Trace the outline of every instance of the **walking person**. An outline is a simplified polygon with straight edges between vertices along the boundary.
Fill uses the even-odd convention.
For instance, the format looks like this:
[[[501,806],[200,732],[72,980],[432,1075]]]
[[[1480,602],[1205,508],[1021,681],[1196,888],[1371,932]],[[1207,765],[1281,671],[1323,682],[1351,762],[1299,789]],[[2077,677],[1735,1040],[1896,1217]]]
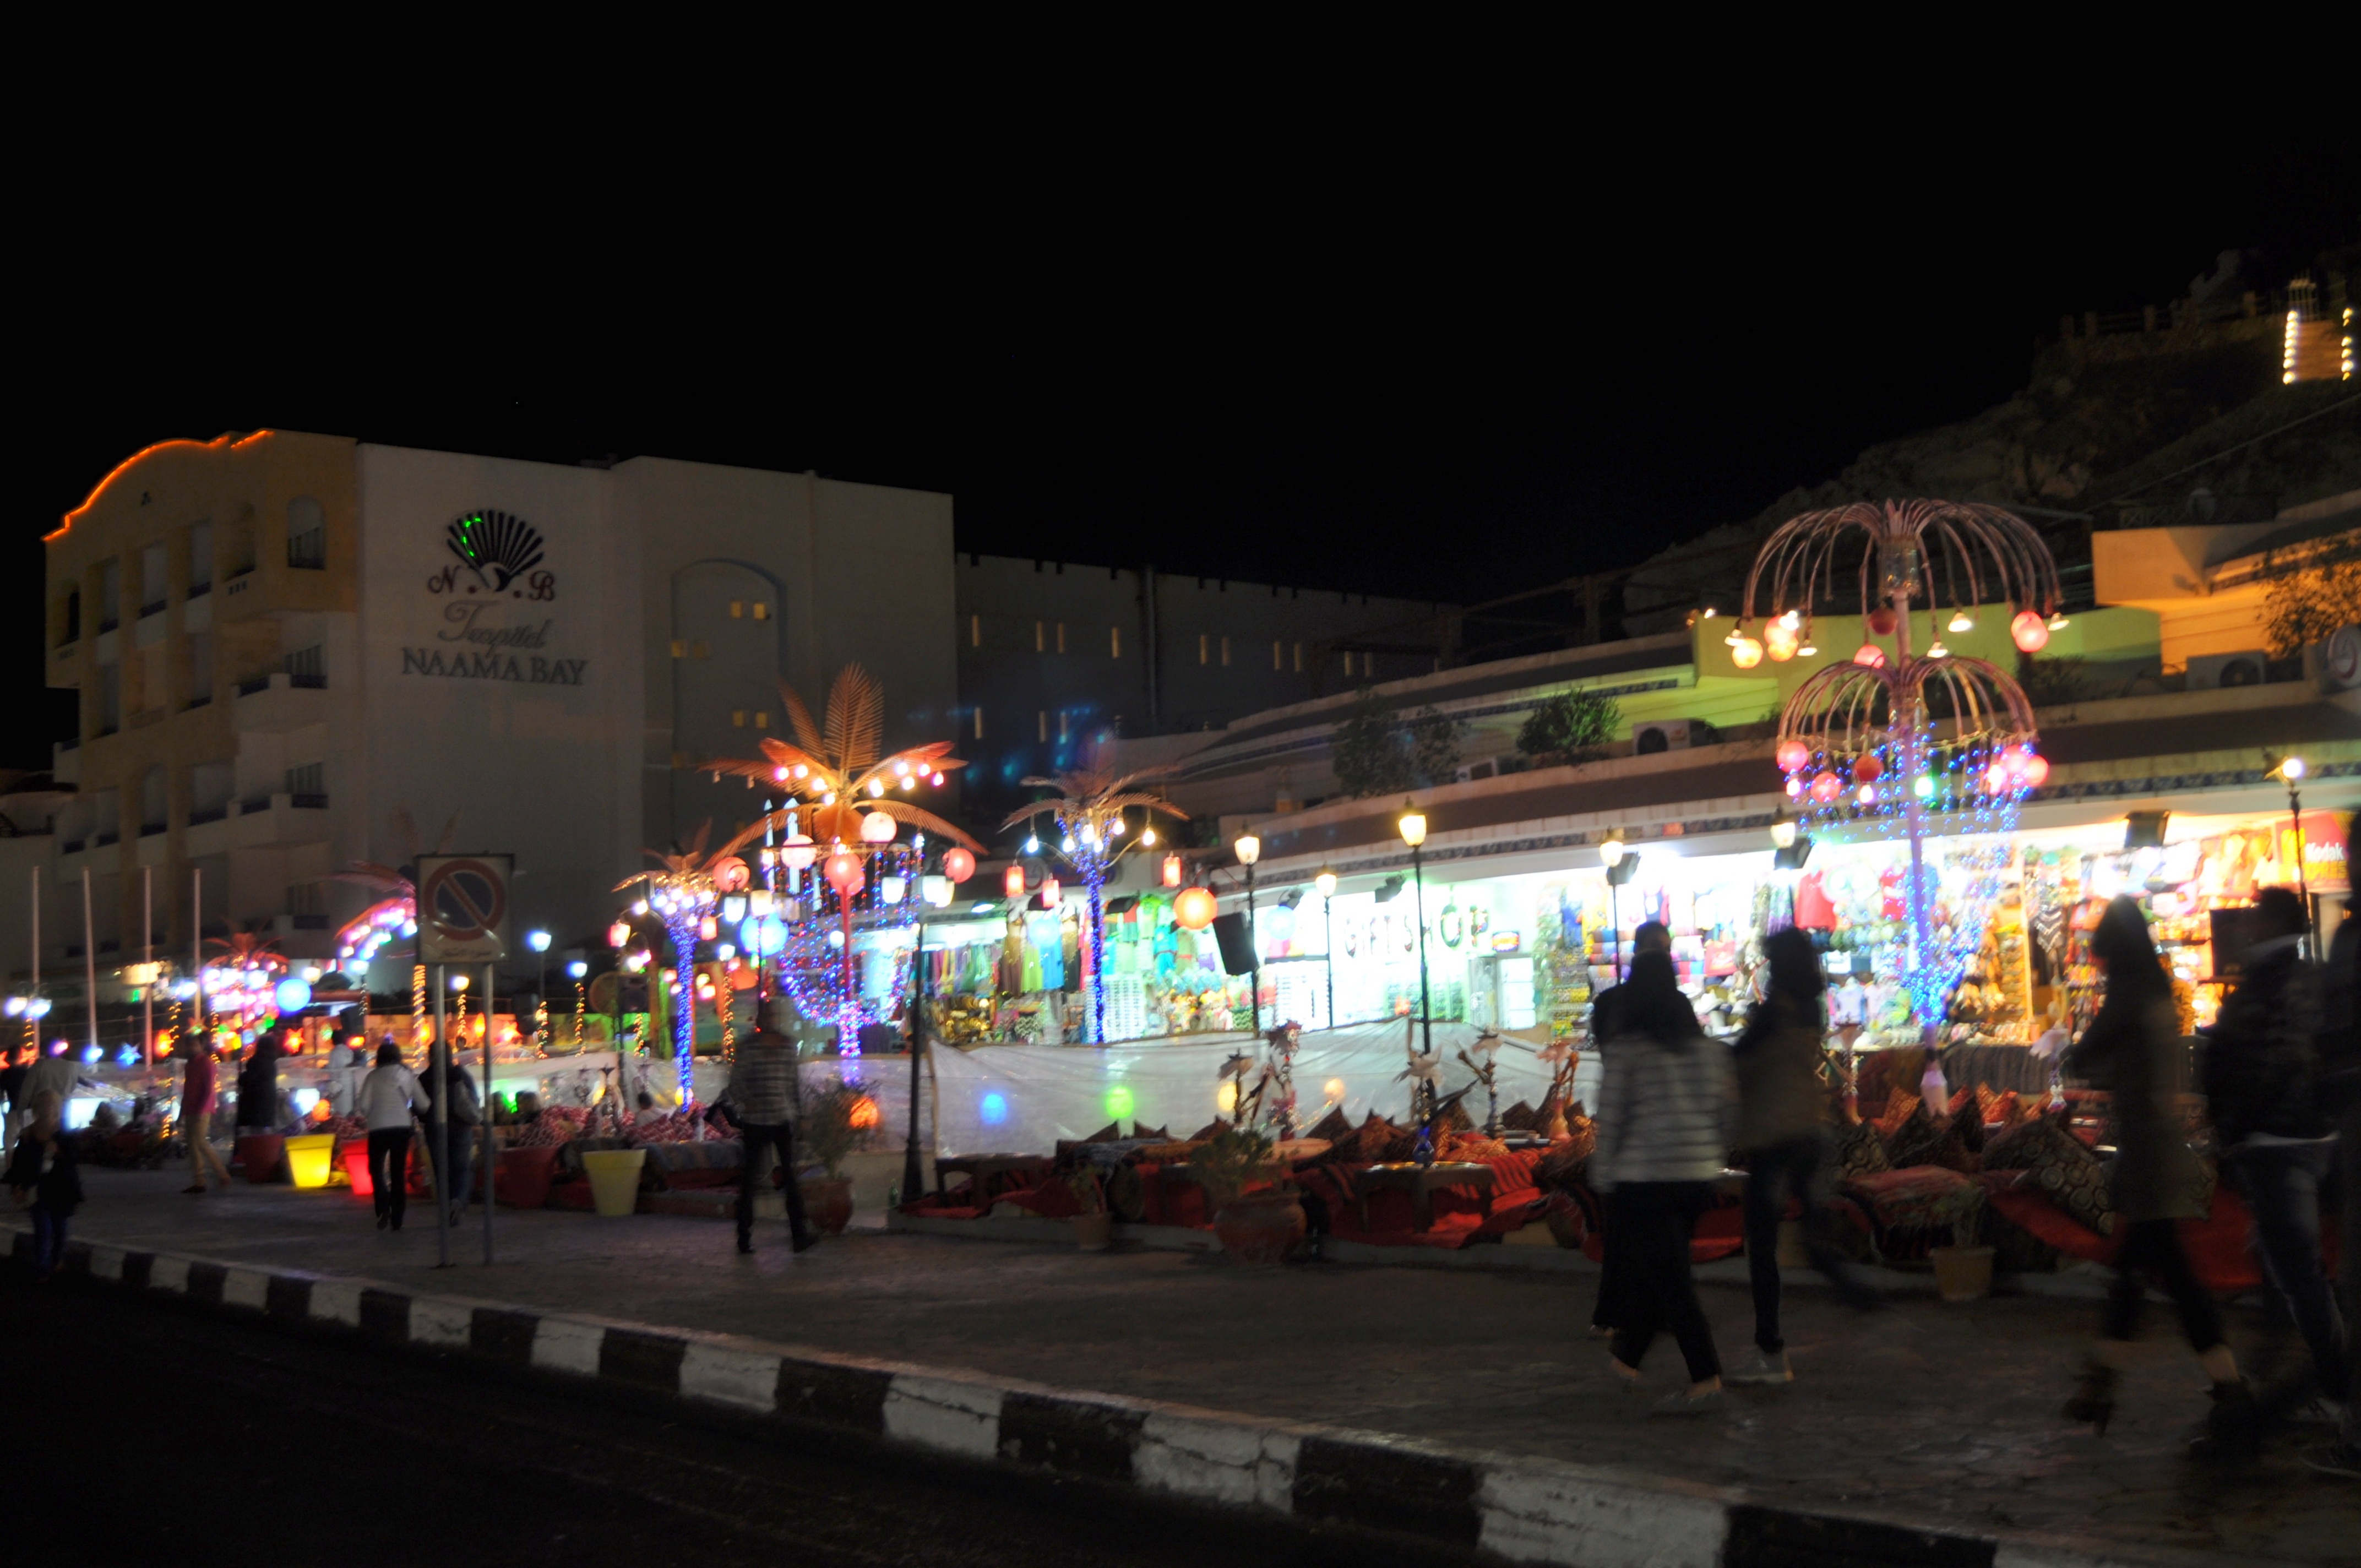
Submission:
[[[364,1080],[357,1097],[359,1113],[367,1123],[368,1167],[378,1230],[401,1230],[406,1208],[406,1188],[413,1118],[431,1109],[432,1102],[414,1075],[403,1063],[400,1047],[389,1037],[379,1048],[377,1066]]]
[[[796,1101],[796,1061],[793,1041],[773,1029],[768,1016],[739,1049],[728,1086],[715,1103],[739,1129],[742,1143],[742,1159],[736,1211],[737,1248],[740,1254],[752,1253],[753,1199],[758,1181],[767,1185],[771,1166],[767,1154],[774,1148],[785,1173],[785,1197],[793,1252],[800,1253],[816,1245],[819,1237],[807,1223],[797,1177],[792,1124]]]
[[[1733,1385],[1771,1385],[1793,1381],[1781,1329],[1782,1281],[1777,1256],[1779,1227],[1791,1197],[1802,1205],[1804,1242],[1811,1261],[1849,1304],[1862,1310],[1877,1305],[1875,1293],[1855,1277],[1818,1228],[1833,1191],[1837,1159],[1826,1090],[1818,1076],[1825,1034],[1826,982],[1818,952],[1805,931],[1791,927],[1772,934],[1763,944],[1769,976],[1765,998],[1754,1008],[1734,1050],[1740,1107],[1737,1139],[1749,1176],[1743,1197],[1744,1230],[1755,1323],[1755,1350],[1741,1366],[1723,1375]]]
[[[217,1102],[216,1061],[210,1039],[199,1032],[181,1040],[178,1048],[184,1060],[180,1113],[181,1127],[188,1146],[192,1184],[182,1190],[189,1195],[202,1195],[207,1190],[206,1179],[210,1171],[217,1190],[226,1190],[231,1183],[227,1168],[210,1141],[210,1122]]]
[[[18,1208],[30,1207],[35,1238],[34,1275],[36,1283],[47,1282],[63,1255],[71,1217],[83,1199],[71,1141],[62,1124],[63,1099],[53,1090],[43,1090],[33,1098],[33,1117],[18,1142],[5,1179]]]
[[[237,1075],[238,1103],[236,1110],[236,1126],[243,1131],[268,1133],[281,1124],[283,1118],[280,1105],[278,1067],[280,1053],[277,1031],[266,1031],[257,1035],[246,1063]]]
[[[24,1088],[31,1069],[20,1059],[21,1047],[10,1046],[0,1056],[0,1157],[14,1147],[18,1123],[23,1120],[30,1100]]]
[[[450,1175],[448,1181],[437,1183],[454,1227],[463,1223],[471,1190],[470,1181],[477,1141],[480,1136],[482,1108],[475,1081],[466,1067],[456,1059],[445,1061]],[[434,1050],[443,1052],[445,1048],[438,1044]]]
[[[2176,1221],[2201,1217],[2198,1164],[2185,1139],[2178,1097],[2186,1080],[2185,1058],[2170,986],[2142,913],[2133,899],[2120,896],[2110,903],[2092,938],[2091,952],[2104,979],[2105,994],[2098,1014],[2066,1057],[2066,1069],[2110,1091],[2112,1134],[2118,1152],[2112,1169],[2111,1196],[2121,1242],[2110,1299],[2078,1385],[2061,1412],[2070,1420],[2092,1422],[2102,1436],[2113,1412],[2115,1387],[2136,1329],[2147,1275],[2154,1274],[2176,1306],[2184,1335],[2212,1381],[2208,1452],[2240,1452],[2251,1447],[2255,1427],[2254,1404],[2223,1331],[2220,1307],[2194,1277],[2180,1240]]]
[[[2320,1094],[2320,975],[2299,952],[2311,924],[2303,902],[2287,887],[2268,887],[2255,899],[2257,938],[2242,958],[2243,980],[2222,1005],[2204,1057],[2203,1087],[2222,1153],[2222,1166],[2253,1214],[2252,1248],[2277,1303],[2310,1350],[2312,1372],[2287,1380],[2263,1379],[2262,1401],[2269,1409],[2291,1408],[2316,1392],[2336,1402],[2346,1398],[2346,1327],[2321,1255],[2320,1199],[2337,1151],[2334,1125]]]
[[[1621,1287],[1621,1271],[1614,1247],[1612,1226],[1601,1230],[1601,1271],[1588,1334],[1594,1339],[1611,1339],[1615,1327],[1613,1312]],[[1620,981],[1595,996],[1590,1017],[1591,1049],[1604,1069],[1607,1041],[1619,1030],[1619,1019],[1627,991],[1626,983]],[[1670,953],[1672,933],[1662,922],[1647,921],[1634,928],[1632,956],[1652,952]]]
[[[2318,1047],[2320,1100],[2337,1130],[2335,1148],[2342,1215],[2340,1277],[2347,1358],[2344,1413],[2336,1442],[2305,1452],[2303,1462],[2317,1472],[2361,1481],[2361,1018],[2356,1018],[2356,981],[2361,981],[2361,916],[2348,900],[2345,916],[2334,933],[2323,975],[2323,1025]],[[2350,869],[2361,849],[2361,815],[2349,823],[2345,863]]]
[[[1718,1411],[1723,1403],[1719,1359],[1695,1288],[1689,1242],[1696,1220],[1712,1202],[1712,1184],[1723,1168],[1735,1103],[1728,1052],[1704,1036],[1666,951],[1638,954],[1614,1014],[1615,1036],[1608,1043],[1591,1182],[1607,1195],[1609,1253],[1620,1259],[1609,1370],[1630,1388],[1637,1388],[1642,1360],[1659,1331],[1671,1330],[1686,1363],[1689,1386],[1651,1406],[1651,1414],[1692,1415]]]

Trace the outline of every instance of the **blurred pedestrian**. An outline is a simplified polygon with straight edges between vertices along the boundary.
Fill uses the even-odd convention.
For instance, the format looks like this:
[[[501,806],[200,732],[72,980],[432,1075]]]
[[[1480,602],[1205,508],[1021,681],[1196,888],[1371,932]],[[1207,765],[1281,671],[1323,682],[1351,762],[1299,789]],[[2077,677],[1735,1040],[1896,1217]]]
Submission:
[[[475,1080],[465,1066],[456,1058],[445,1062],[448,1126],[448,1179],[437,1183],[452,1225],[462,1223],[470,1195],[476,1141],[480,1137],[482,1109]],[[437,1044],[434,1052],[444,1053],[445,1047]]]
[[[285,1121],[280,1103],[278,1067],[280,1055],[279,1036],[275,1029],[258,1033],[236,1079],[237,1089],[236,1126],[243,1131],[271,1132]]]
[[[796,1057],[792,1041],[775,1031],[767,1018],[738,1050],[730,1082],[715,1103],[739,1129],[742,1144],[742,1159],[735,1217],[738,1252],[752,1254],[754,1192],[758,1183],[768,1185],[773,1148],[785,1173],[785,1197],[793,1252],[799,1253],[817,1244],[819,1235],[808,1225],[800,1190],[792,1125],[796,1105]]]
[[[2361,1019],[2356,1019],[2356,994],[2361,985],[2361,924],[2349,905],[2334,934],[2323,975],[2323,1025],[2319,1044],[2319,1094],[2337,1130],[2336,1156],[2342,1214],[2340,1277],[2347,1355],[2345,1409],[2336,1442],[2306,1452],[2303,1462],[2319,1472],[2361,1481]],[[2348,824],[2345,863],[2349,871],[2361,861],[2361,815]]]
[[[2346,1327],[2321,1255],[2321,1192],[2334,1168],[2336,1136],[2334,1122],[2320,1095],[2321,976],[2299,950],[2309,931],[2309,913],[2295,892],[2277,886],[2262,889],[2255,902],[2257,938],[2241,959],[2242,979],[2220,1009],[2204,1057],[2203,1088],[2220,1146],[2222,1170],[2245,1199],[2254,1220],[2250,1244],[2285,1322],[2293,1324],[2311,1354],[2311,1374],[2282,1379],[2262,1377],[2259,1397],[2268,1409],[2293,1406],[2318,1393],[2339,1402],[2346,1396]]]
[[[5,1181],[18,1208],[31,1208],[35,1242],[34,1273],[36,1283],[47,1282],[64,1254],[71,1219],[83,1199],[71,1138],[63,1126],[63,1099],[54,1091],[44,1090],[33,1097],[32,1114],[7,1168]]]
[[[1854,1277],[1820,1231],[1826,1205],[1833,1196],[1837,1150],[1828,1123],[1828,1093],[1818,1074],[1823,1054],[1827,986],[1818,952],[1805,931],[1791,927],[1772,934],[1763,944],[1769,977],[1765,998],[1754,1009],[1734,1049],[1740,1106],[1737,1139],[1749,1175],[1743,1199],[1746,1247],[1755,1321],[1755,1351],[1741,1366],[1724,1374],[1735,1385],[1778,1384],[1793,1380],[1781,1328],[1782,1281],[1777,1258],[1779,1229],[1791,1197],[1801,1205],[1804,1245],[1812,1263],[1849,1303],[1860,1309],[1876,1305],[1876,1294]]]
[[[1612,1308],[1620,1288],[1620,1272],[1609,1226],[1601,1233],[1601,1267],[1589,1334],[1594,1339],[1609,1339],[1614,1332]],[[1620,981],[1595,996],[1589,1022],[1591,1053],[1604,1068],[1607,1043],[1620,1026],[1618,1021],[1625,995],[1625,984]],[[1672,933],[1662,922],[1647,921],[1634,928],[1632,956],[1652,952],[1670,953]]]
[[[2172,991],[2142,912],[2133,899],[2121,895],[2109,904],[2090,942],[2092,955],[2104,980],[2104,997],[2096,1017],[2066,1058],[2066,1069],[2110,1091],[2112,1134],[2118,1152],[2112,1168],[2111,1196],[2120,1243],[2110,1299],[2075,1392],[2062,1409],[2068,1420],[2091,1422],[2103,1435],[2114,1410],[2115,1387],[2136,1330],[2147,1277],[2153,1273],[2175,1304],[2184,1335],[2213,1383],[2208,1451],[2242,1452],[2252,1448],[2256,1423],[2254,1403],[2225,1338],[2219,1307],[2192,1274],[2175,1222],[2203,1217],[2197,1159],[2186,1142],[2179,1097],[2186,1081],[2186,1061]]]
[[[22,1047],[9,1046],[0,1056],[0,1156],[13,1148],[19,1122],[28,1115],[29,1101],[24,1087],[31,1068],[21,1059]]]
[[[377,1066],[364,1080],[357,1098],[357,1112],[367,1123],[368,1164],[377,1228],[401,1230],[406,1208],[406,1188],[413,1118],[430,1109],[433,1102],[403,1061],[401,1048],[390,1037],[379,1048]]]
[[[1653,1405],[1651,1414],[1704,1414],[1722,1408],[1721,1365],[1691,1274],[1690,1238],[1696,1221],[1713,1202],[1713,1183],[1724,1167],[1735,1106],[1729,1053],[1703,1034],[1667,951],[1637,954],[1614,1016],[1615,1033],[1607,1045],[1591,1183],[1607,1195],[1607,1245],[1619,1261],[1609,1369],[1635,1389],[1643,1355],[1661,1329],[1673,1332],[1687,1365],[1689,1387]]]
[[[216,1061],[211,1039],[200,1031],[182,1039],[176,1047],[184,1059],[180,1112],[181,1128],[188,1146],[192,1184],[182,1191],[195,1196],[205,1193],[207,1173],[212,1172],[217,1190],[230,1185],[228,1169],[210,1142],[210,1122],[217,1102]]]

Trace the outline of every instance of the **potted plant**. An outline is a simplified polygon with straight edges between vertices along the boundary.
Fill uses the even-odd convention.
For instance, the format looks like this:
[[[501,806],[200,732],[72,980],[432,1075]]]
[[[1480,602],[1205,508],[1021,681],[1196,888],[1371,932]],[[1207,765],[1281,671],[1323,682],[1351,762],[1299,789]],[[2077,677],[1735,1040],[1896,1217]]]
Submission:
[[[852,1183],[840,1175],[841,1165],[852,1154],[867,1148],[873,1141],[880,1120],[875,1102],[862,1091],[840,1081],[807,1102],[800,1134],[806,1157],[821,1165],[826,1174],[822,1179],[802,1179],[800,1184],[807,1216],[829,1235],[841,1234],[853,1214]]]
[[[1189,1166],[1213,1212],[1214,1232],[1230,1256],[1248,1265],[1276,1265],[1304,1234],[1308,1225],[1294,1188],[1283,1179],[1268,1190],[1249,1194],[1246,1188],[1275,1171],[1272,1139],[1250,1127],[1229,1127],[1191,1153]]]
[[[1994,1248],[1981,1242],[1984,1216],[1987,1211],[1986,1194],[1982,1186],[1970,1181],[1945,1197],[1936,1209],[1938,1218],[1949,1221],[1953,1245],[1929,1250],[1940,1297],[1947,1301],[1968,1301],[1988,1297],[1992,1286]]]
[[[1068,1184],[1082,1207],[1072,1221],[1078,1249],[1084,1252],[1102,1252],[1107,1250],[1111,1243],[1114,1216],[1107,1207],[1103,1185],[1095,1170],[1086,1168],[1075,1170],[1068,1179]]]

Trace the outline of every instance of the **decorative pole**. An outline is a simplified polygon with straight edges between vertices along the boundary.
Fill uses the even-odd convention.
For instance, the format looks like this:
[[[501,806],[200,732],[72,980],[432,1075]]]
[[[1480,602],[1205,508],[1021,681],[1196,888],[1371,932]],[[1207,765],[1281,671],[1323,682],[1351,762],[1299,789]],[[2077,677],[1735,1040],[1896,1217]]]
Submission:
[[[1408,800],[1398,825],[1401,837],[1411,850],[1413,869],[1415,916],[1417,920],[1422,1032],[1422,1055],[1433,1057],[1431,1005],[1422,896],[1422,847],[1427,832],[1426,817]]]
[[[1323,900],[1323,944],[1326,992],[1326,1008],[1323,1026],[1333,1029],[1337,1026],[1334,1005],[1334,977],[1333,897],[1338,883],[1337,874],[1332,870],[1324,867],[1314,876],[1315,887]]]

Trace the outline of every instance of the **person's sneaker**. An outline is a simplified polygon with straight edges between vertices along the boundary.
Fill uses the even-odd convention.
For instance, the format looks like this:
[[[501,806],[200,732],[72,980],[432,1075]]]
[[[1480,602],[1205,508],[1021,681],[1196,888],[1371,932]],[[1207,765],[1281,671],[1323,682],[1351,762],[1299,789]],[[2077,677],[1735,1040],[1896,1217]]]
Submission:
[[[807,1231],[793,1238],[791,1245],[792,1253],[800,1254],[818,1245],[822,1238],[822,1234],[817,1231]]]
[[[1719,1414],[1724,1409],[1726,1401],[1722,1389],[1719,1387],[1704,1394],[1692,1396],[1685,1390],[1667,1395],[1651,1404],[1646,1413],[1650,1416],[1693,1417]]]
[[[1594,1340],[1605,1340],[1613,1338],[1615,1331],[1611,1326],[1594,1323],[1587,1330],[1587,1336]]]
[[[1741,1386],[1766,1386],[1793,1382],[1793,1373],[1785,1352],[1766,1353],[1757,1347],[1738,1368],[1725,1371],[1722,1376],[1724,1383]]]
[[[737,1252],[742,1255],[752,1255],[755,1250],[751,1236],[741,1234],[737,1237],[736,1242]]]
[[[2345,1442],[2305,1450],[2301,1457],[2308,1467],[2319,1473],[2353,1480],[2361,1480],[2361,1447]]]

